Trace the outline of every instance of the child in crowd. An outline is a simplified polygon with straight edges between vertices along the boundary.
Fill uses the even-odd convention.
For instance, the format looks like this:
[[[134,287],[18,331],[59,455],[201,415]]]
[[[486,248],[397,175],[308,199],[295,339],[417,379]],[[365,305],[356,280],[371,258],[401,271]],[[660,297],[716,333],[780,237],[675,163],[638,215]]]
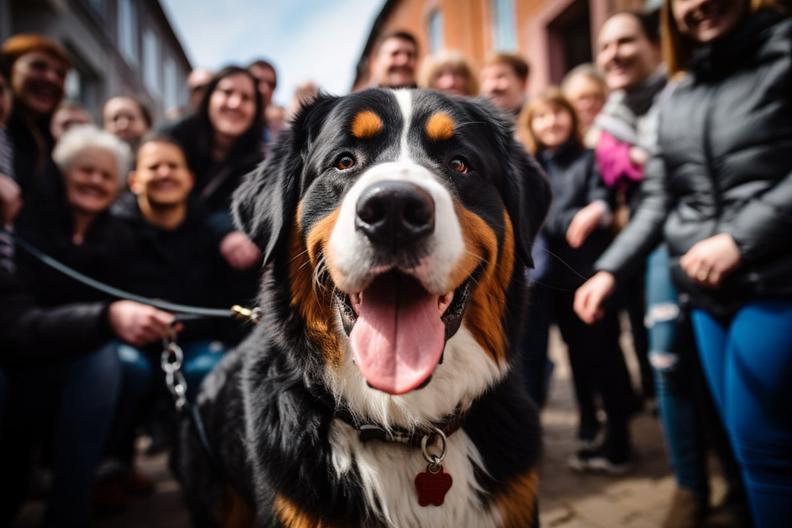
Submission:
[[[524,108],[519,120],[519,131],[528,147],[548,174],[554,198],[543,232],[548,250],[553,257],[542,280],[549,293],[547,308],[567,345],[580,414],[579,438],[582,447],[570,461],[571,467],[582,470],[597,469],[613,473],[626,472],[630,456],[628,421],[634,397],[619,341],[619,325],[615,314],[592,326],[586,326],[576,316],[572,308],[574,291],[591,273],[593,263],[611,241],[609,195],[597,172],[593,151],[584,148],[574,108],[558,89],[551,88],[535,98]],[[607,418],[606,436],[601,445],[596,442],[599,427],[594,402],[594,394],[601,395]]]

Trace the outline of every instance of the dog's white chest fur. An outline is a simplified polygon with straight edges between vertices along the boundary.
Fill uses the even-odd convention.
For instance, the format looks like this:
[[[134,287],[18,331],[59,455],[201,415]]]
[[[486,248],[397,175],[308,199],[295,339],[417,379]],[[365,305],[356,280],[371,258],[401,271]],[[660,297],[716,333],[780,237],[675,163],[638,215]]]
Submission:
[[[474,476],[474,464],[482,466],[480,456],[476,448],[464,431],[460,430],[449,436],[446,459],[443,464],[444,471],[452,476],[453,484],[446,496],[442,506],[419,506],[414,483],[416,475],[426,470],[427,464],[420,449],[402,445],[377,441],[363,443],[359,440],[357,431],[347,424],[337,419],[331,425],[330,437],[333,467],[339,476],[344,476],[354,468],[358,471],[369,510],[393,528],[493,528],[501,525],[500,513],[482,504],[478,496],[481,490]]]

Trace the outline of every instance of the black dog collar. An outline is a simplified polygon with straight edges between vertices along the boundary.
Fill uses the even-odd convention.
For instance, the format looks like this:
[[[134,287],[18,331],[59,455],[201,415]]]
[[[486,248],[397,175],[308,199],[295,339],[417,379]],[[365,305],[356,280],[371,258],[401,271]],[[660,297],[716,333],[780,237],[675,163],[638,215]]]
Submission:
[[[440,422],[432,424],[432,428],[422,428],[408,429],[400,427],[386,428],[376,423],[361,423],[345,408],[335,410],[335,416],[356,429],[361,442],[378,441],[397,443],[414,447],[421,447],[424,437],[436,435],[439,430],[447,437],[461,428],[464,417],[464,413],[457,411]]]

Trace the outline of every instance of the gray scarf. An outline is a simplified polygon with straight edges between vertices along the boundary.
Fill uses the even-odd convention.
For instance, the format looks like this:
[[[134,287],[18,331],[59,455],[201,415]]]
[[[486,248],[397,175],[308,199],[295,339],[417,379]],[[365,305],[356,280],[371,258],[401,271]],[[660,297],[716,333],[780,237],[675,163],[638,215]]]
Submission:
[[[645,147],[651,141],[646,141],[640,129],[640,122],[651,110],[657,96],[665,86],[667,81],[664,69],[659,69],[637,87],[628,91],[624,90],[613,91],[609,96],[605,106],[595,120],[595,127],[607,133],[622,142]]]

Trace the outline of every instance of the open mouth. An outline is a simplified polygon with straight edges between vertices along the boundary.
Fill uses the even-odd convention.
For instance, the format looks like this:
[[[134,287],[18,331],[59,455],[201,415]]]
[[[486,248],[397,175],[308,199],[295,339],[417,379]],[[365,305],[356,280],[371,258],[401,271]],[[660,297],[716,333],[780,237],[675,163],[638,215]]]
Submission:
[[[362,291],[350,295],[338,293],[338,305],[344,327],[350,338],[354,360],[370,387],[395,395],[403,394],[425,386],[442,358],[446,340],[458,330],[468,300],[471,278],[455,290],[441,295],[429,293],[417,279],[397,271],[389,271],[378,276]]]
[[[88,186],[84,185],[76,188],[79,194],[85,197],[96,198],[102,199],[107,197],[108,193],[102,188],[92,186]]]

